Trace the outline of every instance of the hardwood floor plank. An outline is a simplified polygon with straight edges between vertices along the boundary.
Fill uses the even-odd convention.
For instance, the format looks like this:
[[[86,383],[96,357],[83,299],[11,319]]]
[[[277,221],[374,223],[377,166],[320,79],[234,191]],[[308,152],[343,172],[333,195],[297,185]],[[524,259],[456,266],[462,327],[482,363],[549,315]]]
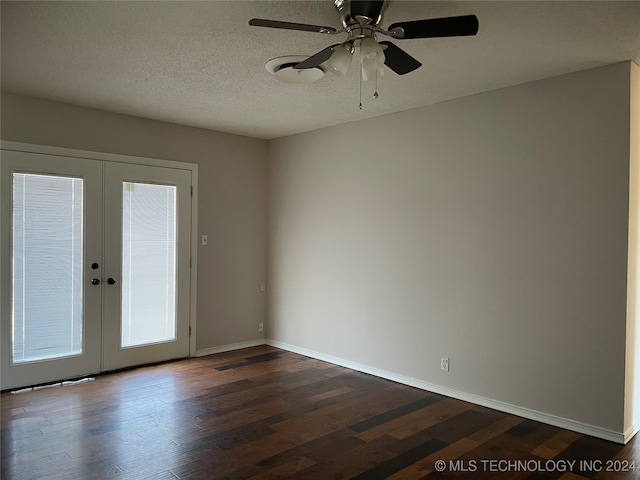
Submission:
[[[545,442],[539,445],[531,451],[532,454],[546,459],[553,459],[561,452],[578,439],[581,435],[575,432],[565,430],[561,430]]]
[[[285,463],[265,472],[249,477],[250,480],[271,480],[287,478],[316,464],[314,461],[305,457],[301,457],[289,462]]]
[[[622,462],[621,465],[615,463],[609,466],[615,467],[617,466],[620,468],[611,468],[608,472],[606,466],[602,470],[593,477],[597,480],[637,480],[640,476],[640,442],[636,442],[634,439],[620,450],[612,457],[612,461]]]
[[[387,425],[387,430],[388,434],[398,439],[405,439],[430,427],[468,410],[469,406],[463,402],[455,401],[451,399],[446,399],[431,408],[426,408],[400,418],[393,422],[394,425]]]
[[[558,479],[561,480],[585,480],[588,478],[569,472],[564,474]]]
[[[265,458],[253,464],[246,465],[238,469],[233,474],[239,478],[248,478],[257,474],[267,468],[271,468],[289,462],[293,459],[304,456],[313,460],[316,466],[320,464],[325,465],[336,458],[340,454],[337,452],[350,452],[365,443],[354,437],[352,432],[346,429],[342,429],[323,436],[309,442],[291,448],[279,454]],[[309,471],[305,469],[305,475],[310,475]]]
[[[376,480],[382,478],[386,478],[414,463],[432,454],[441,450],[448,445],[444,442],[435,438],[424,443],[389,460],[384,461],[378,464],[374,467],[353,478],[355,480]]]
[[[354,391],[354,389],[350,387],[345,386],[345,387],[338,388],[314,395],[312,398],[316,400],[322,400],[327,398],[331,398],[337,396]]]
[[[577,460],[583,467],[571,473],[578,474],[591,479],[599,473],[597,469],[606,469],[608,461],[614,458],[623,447],[613,443],[587,436],[580,436],[557,455],[553,459],[566,459]],[[620,473],[614,472],[619,474],[613,478],[621,478]]]
[[[376,416],[350,426],[351,429],[357,432],[364,432],[378,426],[386,423],[435,403],[445,398],[439,395],[434,394],[415,401],[409,404],[403,405],[387,412],[377,415]]]
[[[322,480],[332,478],[342,478],[349,479],[355,477],[385,461],[390,460],[397,455],[388,447],[396,441],[390,436],[381,436],[369,442],[361,442],[350,448],[327,450],[323,458],[319,460],[313,454],[308,456],[318,461],[316,465],[292,477],[308,480]]]
[[[478,447],[480,442],[466,438],[462,439],[435,452],[417,461],[388,477],[391,480],[415,480],[423,478],[435,470],[435,462],[439,460],[447,462],[457,459],[464,454]]]
[[[513,427],[524,421],[524,419],[519,417],[509,415],[505,415],[494,423],[470,435],[469,434],[469,439],[474,440],[480,443],[484,443],[509,430]]]
[[[284,352],[280,351],[276,351],[252,356],[248,357],[242,361],[235,363],[230,364],[217,367],[216,366],[216,370],[221,371],[243,367],[256,364],[257,363],[279,359]]]

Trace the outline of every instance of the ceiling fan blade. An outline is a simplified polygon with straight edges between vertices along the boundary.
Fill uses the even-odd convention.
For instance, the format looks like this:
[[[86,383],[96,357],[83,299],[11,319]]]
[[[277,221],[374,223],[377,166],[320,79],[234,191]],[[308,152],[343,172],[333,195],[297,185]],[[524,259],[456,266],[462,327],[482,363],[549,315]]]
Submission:
[[[449,17],[395,23],[389,26],[388,30],[392,32],[398,28],[402,29],[403,34],[398,36],[394,34],[394,38],[403,39],[431,38],[438,37],[465,36],[476,35],[479,27],[478,18],[474,15],[469,15],[465,16]]]
[[[320,33],[335,33],[337,30],[331,27],[295,23],[253,18],[249,21],[249,25],[254,26],[292,30],[304,31]]]
[[[388,41],[381,41],[380,45],[385,45],[388,47],[384,50],[385,60],[385,65],[399,75],[403,75],[414,71],[422,65],[419,61],[394,44]]]
[[[336,44],[328,47],[313,55],[302,62],[294,66],[293,68],[298,69],[305,69],[317,67],[322,63],[329,59],[333,53],[333,49],[341,44]]]

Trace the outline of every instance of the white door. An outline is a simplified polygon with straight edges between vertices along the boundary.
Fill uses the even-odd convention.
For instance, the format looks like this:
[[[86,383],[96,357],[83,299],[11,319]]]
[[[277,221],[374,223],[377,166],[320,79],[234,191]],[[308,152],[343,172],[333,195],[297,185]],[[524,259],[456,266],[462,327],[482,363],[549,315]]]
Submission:
[[[99,371],[101,363],[101,287],[99,283],[102,273],[102,162],[19,152],[3,151],[0,164],[1,234],[1,341],[2,389],[80,376]]]
[[[187,356],[189,351],[190,261],[191,175],[189,171],[109,162],[105,167],[105,270],[103,332],[104,346],[103,369],[109,370]]]
[[[1,389],[5,389],[66,379],[134,365],[189,356],[191,174],[189,170],[128,164],[3,150],[0,165],[1,232],[0,239],[0,266],[1,319],[0,332]]]

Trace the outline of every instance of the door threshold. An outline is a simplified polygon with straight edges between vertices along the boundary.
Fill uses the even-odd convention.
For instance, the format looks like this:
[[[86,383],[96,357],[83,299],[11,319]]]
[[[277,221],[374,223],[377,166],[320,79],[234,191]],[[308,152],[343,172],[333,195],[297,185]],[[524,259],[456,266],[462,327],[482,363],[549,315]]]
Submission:
[[[54,387],[75,385],[80,383],[84,383],[92,381],[96,378],[94,377],[80,377],[80,378],[51,382],[13,389],[4,390],[0,393],[8,392],[12,394],[17,394]]]

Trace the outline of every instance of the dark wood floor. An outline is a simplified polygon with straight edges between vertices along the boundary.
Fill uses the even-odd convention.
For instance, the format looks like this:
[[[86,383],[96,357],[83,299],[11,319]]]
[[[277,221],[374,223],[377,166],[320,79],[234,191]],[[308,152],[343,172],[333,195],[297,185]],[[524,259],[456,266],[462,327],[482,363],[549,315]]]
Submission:
[[[427,392],[263,345],[248,349],[103,375],[88,383],[39,389],[23,393],[3,393],[1,399],[1,478],[6,479],[97,479],[101,478],[162,479],[254,479],[296,478],[313,479],[495,479],[640,479],[640,451],[635,442],[622,446]],[[639,470],[619,472],[630,467],[635,459]]]

